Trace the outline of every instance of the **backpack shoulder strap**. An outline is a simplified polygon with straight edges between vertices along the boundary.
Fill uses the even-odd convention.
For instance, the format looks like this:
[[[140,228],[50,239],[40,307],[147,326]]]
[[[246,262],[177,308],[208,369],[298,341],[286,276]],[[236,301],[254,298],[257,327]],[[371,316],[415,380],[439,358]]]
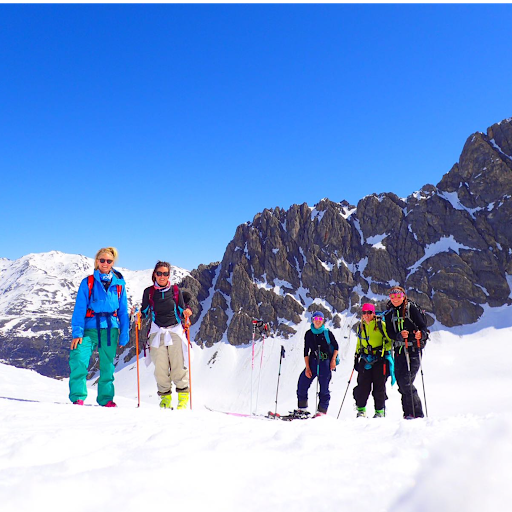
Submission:
[[[154,294],[155,290],[154,286],[151,286],[149,290],[149,298],[148,296],[150,308],[152,310],[154,310]]]
[[[87,277],[88,293],[88,303],[87,305],[89,306],[91,299],[93,289],[94,281],[94,275],[90,275]],[[90,308],[88,307],[86,311],[86,318],[90,318],[94,317],[94,311]]]
[[[94,275],[89,275],[87,279],[88,288],[89,292],[88,296],[89,300],[90,301],[92,294],[93,287],[94,283]]]
[[[175,313],[176,319],[180,322],[182,322],[183,318],[183,310],[179,305],[179,289],[176,283],[173,286],[173,296],[175,304]]]
[[[329,336],[329,330],[327,329],[324,330],[324,335],[329,347],[329,350],[331,354],[331,357],[334,352],[334,348],[332,344],[331,343]],[[336,364],[337,366],[340,362],[339,355],[337,355],[336,358]]]
[[[411,322],[412,322],[410,310],[411,306],[411,304],[414,304],[413,301],[408,300],[407,303],[405,315],[405,318],[411,320]]]
[[[377,317],[376,319],[377,325],[378,328],[381,333],[384,337],[386,336],[383,329],[382,324],[382,319],[381,317]]]

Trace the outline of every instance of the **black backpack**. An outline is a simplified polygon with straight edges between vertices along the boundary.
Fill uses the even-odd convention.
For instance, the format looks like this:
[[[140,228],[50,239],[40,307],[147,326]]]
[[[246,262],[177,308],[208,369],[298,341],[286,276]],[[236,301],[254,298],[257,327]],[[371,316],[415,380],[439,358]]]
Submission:
[[[425,331],[427,335],[427,339],[428,339],[430,332],[430,331],[427,326],[427,322],[428,318],[424,309],[418,304],[414,301],[407,299],[408,300],[407,311],[407,315],[409,319],[413,323],[414,323],[411,318],[409,310],[409,308],[411,304],[416,308],[420,315],[422,319],[422,320],[426,327],[424,331]],[[415,327],[419,330],[418,326]]]
[[[410,305],[412,304],[416,309],[419,313],[425,326],[427,326],[427,322],[428,318],[425,311],[419,304],[414,301],[407,298],[407,306],[405,316],[405,318],[409,319],[415,326],[417,330],[420,330],[416,324],[412,320],[410,313]],[[430,332],[430,330],[426,327],[424,331],[426,334],[426,339],[428,339]],[[387,306],[388,310],[393,307],[391,302],[388,302]]]

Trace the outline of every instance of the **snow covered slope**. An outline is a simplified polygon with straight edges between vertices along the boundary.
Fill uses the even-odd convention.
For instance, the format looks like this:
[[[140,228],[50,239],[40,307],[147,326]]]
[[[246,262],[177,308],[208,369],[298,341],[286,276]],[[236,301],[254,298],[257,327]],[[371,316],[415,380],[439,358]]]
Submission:
[[[193,367],[193,411],[159,411],[152,369],[140,364],[142,404],[137,408],[136,368],[133,361],[116,373],[117,409],[67,405],[67,382],[49,379],[30,371],[0,364],[0,500],[2,512],[31,510],[45,504],[55,512],[87,512],[155,510],[163,505],[180,509],[216,512],[306,511],[395,512],[508,512],[512,498],[509,480],[512,469],[512,375],[510,371],[512,327],[501,319],[511,317],[507,310],[498,316],[490,309],[473,332],[436,331],[424,353],[424,372],[429,418],[409,421],[401,419],[400,398],[396,389],[388,386],[388,416],[383,419],[355,419],[352,396],[353,380],[339,419],[336,419],[350,373],[355,339],[343,338],[345,355],[331,384],[331,405],[328,416],[312,420],[287,422],[229,416],[207,411],[203,406],[248,413],[250,403],[251,349],[224,344],[214,359],[215,347],[197,351]],[[265,344],[262,377],[259,388],[258,411],[274,408],[280,347],[283,343],[287,350],[282,370],[277,409],[282,413],[295,405],[295,384],[302,365],[300,352],[290,340],[268,339]],[[255,407],[261,346],[257,343],[253,390]],[[95,404],[96,387],[91,383],[88,404]],[[314,403],[314,385],[309,399]],[[421,388],[420,375],[415,383]]]

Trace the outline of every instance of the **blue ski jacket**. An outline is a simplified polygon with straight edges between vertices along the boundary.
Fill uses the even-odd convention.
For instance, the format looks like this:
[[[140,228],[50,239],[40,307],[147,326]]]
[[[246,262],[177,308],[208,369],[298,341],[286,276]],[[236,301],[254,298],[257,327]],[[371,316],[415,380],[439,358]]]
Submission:
[[[113,313],[117,311],[117,316],[110,315],[111,328],[120,328],[119,345],[123,346],[127,344],[129,339],[129,320],[127,299],[125,281],[122,275],[116,270],[112,270],[113,277],[107,291],[100,279],[100,271],[94,270],[94,279],[91,296],[89,297],[88,277],[84,278],[81,283],[77,295],[71,322],[72,328],[72,337],[75,338],[83,337],[85,329],[97,329],[97,317],[86,317],[87,309],[90,309],[96,313]],[[106,316],[100,316],[100,328],[109,328]],[[118,293],[117,285],[122,285],[122,291],[119,298]]]

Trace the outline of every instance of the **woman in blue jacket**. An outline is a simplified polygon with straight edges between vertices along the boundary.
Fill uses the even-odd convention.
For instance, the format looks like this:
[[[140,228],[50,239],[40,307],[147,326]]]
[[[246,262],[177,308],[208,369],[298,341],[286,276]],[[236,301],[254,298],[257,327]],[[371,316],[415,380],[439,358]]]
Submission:
[[[100,378],[99,376],[97,404],[107,407],[116,407],[114,400],[114,360],[118,344],[125,347],[129,339],[129,320],[125,282],[121,274],[112,267],[118,256],[118,251],[114,247],[101,248],[95,256],[94,274],[83,279],[80,285],[71,322],[73,339],[71,343],[70,362],[69,398],[74,404],[83,405],[87,395],[86,379],[91,356],[94,350],[98,347]]]
[[[298,408],[294,413],[300,417],[308,406],[308,391],[314,378],[317,377],[319,388],[319,399],[316,416],[326,414],[330,400],[329,384],[331,380],[332,373],[336,368],[337,358],[339,346],[333,334],[325,326],[324,322],[325,320],[324,315],[321,311],[317,311],[313,315],[311,327],[305,334],[304,352],[305,368],[299,377],[297,390]]]

